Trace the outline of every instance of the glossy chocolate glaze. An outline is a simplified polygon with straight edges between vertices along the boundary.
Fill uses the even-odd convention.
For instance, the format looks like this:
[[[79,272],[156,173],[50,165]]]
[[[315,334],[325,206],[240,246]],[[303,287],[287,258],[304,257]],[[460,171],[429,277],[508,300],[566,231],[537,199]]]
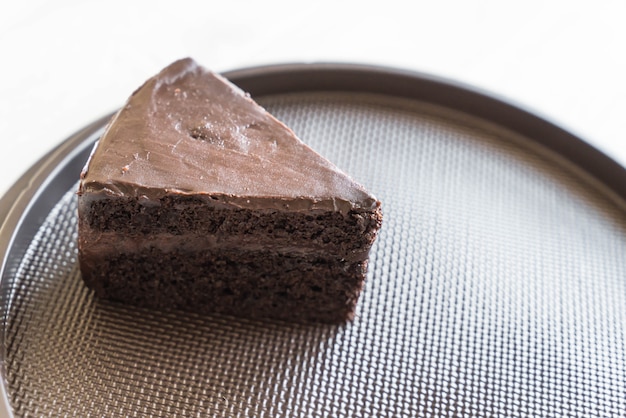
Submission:
[[[81,176],[79,195],[91,199],[109,196],[135,196],[151,202],[169,194],[205,196],[213,204],[255,209],[309,210],[313,209],[346,211],[356,209],[371,210],[381,205],[374,196],[298,139],[293,132],[258,105],[246,94],[222,77],[203,68],[190,59],[182,59],[170,65],[135,91],[126,104],[113,118],[95,148]]]

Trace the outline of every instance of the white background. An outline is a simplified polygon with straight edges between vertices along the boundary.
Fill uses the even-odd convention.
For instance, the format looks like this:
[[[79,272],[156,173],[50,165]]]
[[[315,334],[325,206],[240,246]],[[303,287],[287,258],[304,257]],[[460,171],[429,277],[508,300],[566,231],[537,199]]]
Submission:
[[[121,1],[35,0],[27,2],[5,2],[0,8],[0,196],[42,155],[81,127],[120,106],[138,85],[175,59],[191,56],[210,69],[221,71],[262,64],[327,61],[375,64],[417,70],[460,81],[489,91],[532,110],[574,132],[626,165],[626,1],[525,1],[521,2],[491,1],[271,1]]]

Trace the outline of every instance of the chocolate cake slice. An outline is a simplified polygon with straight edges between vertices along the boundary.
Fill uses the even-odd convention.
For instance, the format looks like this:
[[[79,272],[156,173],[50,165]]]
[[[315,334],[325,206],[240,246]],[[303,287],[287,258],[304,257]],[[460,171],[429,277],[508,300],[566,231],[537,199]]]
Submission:
[[[383,220],[379,200],[298,139],[291,130],[273,117],[237,87],[186,58],[170,65],[134,92],[126,104],[111,120],[83,171],[79,187],[79,259],[83,280],[100,297],[157,309],[177,309],[307,321],[342,322],[351,319],[366,276],[368,254]]]

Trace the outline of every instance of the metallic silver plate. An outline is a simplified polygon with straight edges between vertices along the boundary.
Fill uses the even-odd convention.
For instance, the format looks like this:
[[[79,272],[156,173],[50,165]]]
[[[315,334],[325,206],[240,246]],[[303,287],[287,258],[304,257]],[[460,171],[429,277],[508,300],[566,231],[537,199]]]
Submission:
[[[229,75],[309,144],[361,182],[383,202],[384,226],[373,250],[367,284],[354,322],[340,327],[143,310],[97,300],[82,284],[76,261],[76,198],[74,192],[79,172],[106,119],[99,121],[59,146],[11,190],[0,207],[3,372],[6,415],[25,416],[335,416],[480,416],[623,416],[626,406],[626,241],[625,170],[578,139],[528,113],[462,87],[418,75],[363,67],[306,65],[247,70]]]

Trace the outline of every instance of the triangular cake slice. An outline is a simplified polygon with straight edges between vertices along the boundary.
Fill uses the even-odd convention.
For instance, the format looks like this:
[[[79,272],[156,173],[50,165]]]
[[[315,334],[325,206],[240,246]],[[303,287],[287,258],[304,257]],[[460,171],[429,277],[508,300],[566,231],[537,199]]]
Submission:
[[[171,64],[133,93],[124,107],[114,116],[96,146],[82,174],[79,189],[79,260],[84,282],[101,297],[150,308],[216,312],[245,316],[330,322],[340,322],[351,319],[366,275],[368,254],[383,220],[379,200],[296,137],[294,133],[230,82],[196,64],[192,59],[184,59]]]

